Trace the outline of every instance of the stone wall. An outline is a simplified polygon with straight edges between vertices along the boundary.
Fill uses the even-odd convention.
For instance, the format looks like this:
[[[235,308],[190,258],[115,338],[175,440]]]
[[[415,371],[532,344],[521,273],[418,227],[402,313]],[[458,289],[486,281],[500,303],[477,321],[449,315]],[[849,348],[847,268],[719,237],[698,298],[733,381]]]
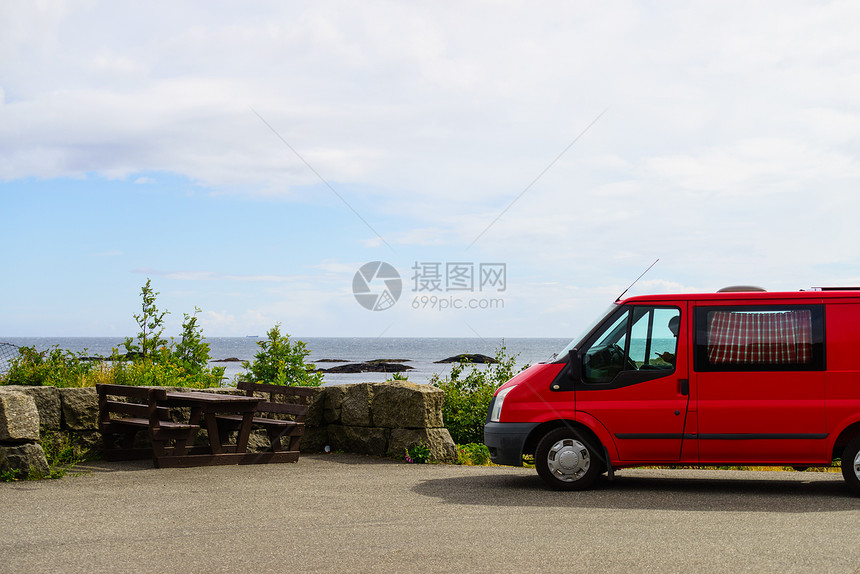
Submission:
[[[406,448],[422,442],[428,446],[434,459],[441,462],[455,462],[457,457],[456,447],[442,421],[442,391],[435,387],[400,381],[366,383],[321,387],[311,401],[306,426],[306,433],[301,442],[303,452],[339,451],[380,456],[402,457]],[[14,386],[2,386],[0,390],[0,472],[13,471],[26,472],[31,466],[38,471],[47,471],[44,453],[39,442],[39,428],[71,439],[75,443],[89,448],[94,455],[100,454],[101,442],[98,426],[98,403],[95,388],[69,388]],[[263,448],[268,442],[261,430],[256,439],[251,441],[251,448]],[[211,392],[239,393],[234,389],[216,389]]]
[[[406,448],[422,442],[429,447],[434,460],[453,463],[457,458],[457,449],[442,421],[443,392],[435,387],[400,381],[390,381],[383,383],[364,383],[324,387],[309,414],[303,449],[318,451],[327,446],[334,450],[380,456],[403,456]]]

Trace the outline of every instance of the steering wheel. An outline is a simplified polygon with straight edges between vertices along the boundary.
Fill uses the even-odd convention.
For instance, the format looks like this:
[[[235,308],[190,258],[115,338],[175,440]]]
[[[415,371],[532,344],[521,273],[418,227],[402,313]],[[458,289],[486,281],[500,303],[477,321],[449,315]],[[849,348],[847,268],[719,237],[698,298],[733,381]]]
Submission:
[[[608,348],[613,364],[624,365],[624,370],[638,370],[636,364],[627,356],[619,345],[615,344]]]

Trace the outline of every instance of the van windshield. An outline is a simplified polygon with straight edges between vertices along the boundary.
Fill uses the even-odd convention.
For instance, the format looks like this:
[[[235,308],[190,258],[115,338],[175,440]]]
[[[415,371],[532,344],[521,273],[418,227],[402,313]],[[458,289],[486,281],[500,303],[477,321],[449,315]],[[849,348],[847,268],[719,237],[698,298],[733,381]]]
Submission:
[[[568,354],[570,350],[581,345],[582,341],[601,323],[618,308],[618,303],[613,303],[604,313],[597,316],[597,318],[582,331],[579,336],[570,341],[566,347],[549,359],[551,361],[562,360],[566,360]]]

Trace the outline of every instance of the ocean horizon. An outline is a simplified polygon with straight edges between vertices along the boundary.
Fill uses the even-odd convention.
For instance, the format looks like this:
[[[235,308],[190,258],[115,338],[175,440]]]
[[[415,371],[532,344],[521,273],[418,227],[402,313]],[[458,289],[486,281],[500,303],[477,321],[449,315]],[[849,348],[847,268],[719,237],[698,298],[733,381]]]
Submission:
[[[517,368],[549,360],[567,345],[570,339],[552,338],[527,338],[361,337],[302,337],[290,336],[291,341],[304,341],[309,352],[308,361],[323,369],[338,365],[384,359],[403,364],[413,368],[402,373],[413,383],[427,383],[434,374],[444,377],[450,373],[452,365],[435,362],[463,353],[481,354],[493,357],[503,344],[507,355],[516,356]],[[92,356],[110,356],[114,348],[121,350],[126,337],[0,337],[0,343],[34,347],[41,352],[55,347]],[[241,361],[251,361],[265,337],[248,336],[244,337],[208,337],[204,340],[210,345],[210,366],[225,366],[225,382],[230,382],[243,371]],[[380,382],[390,379],[392,373],[324,373],[325,384],[341,384],[363,382]],[[226,359],[238,359],[238,361],[221,362]]]

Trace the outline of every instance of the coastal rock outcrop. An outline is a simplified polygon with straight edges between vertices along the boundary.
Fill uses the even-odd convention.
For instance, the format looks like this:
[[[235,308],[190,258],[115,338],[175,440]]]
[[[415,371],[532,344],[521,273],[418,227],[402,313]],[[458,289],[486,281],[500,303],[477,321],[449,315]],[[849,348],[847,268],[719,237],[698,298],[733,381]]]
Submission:
[[[438,361],[433,362],[436,364],[449,363],[453,363],[457,362],[461,363],[492,364],[498,363],[497,359],[481,354],[472,354],[465,353],[457,355]]]
[[[413,369],[413,367],[397,363],[392,363],[381,361],[368,361],[370,362],[350,363],[344,365],[340,365],[326,369],[318,369],[317,372],[334,373],[352,373],[381,372],[386,373],[401,372]]]

